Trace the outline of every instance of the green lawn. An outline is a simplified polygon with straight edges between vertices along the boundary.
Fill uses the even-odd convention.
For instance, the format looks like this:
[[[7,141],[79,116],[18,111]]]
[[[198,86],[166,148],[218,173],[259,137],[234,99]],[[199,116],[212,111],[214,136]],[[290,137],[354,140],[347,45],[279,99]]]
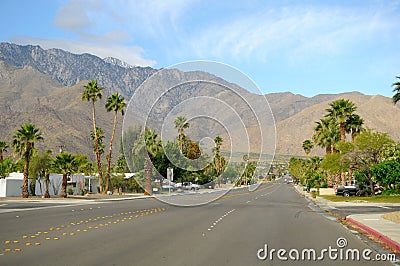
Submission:
[[[347,201],[345,202],[358,201],[364,202],[379,203],[400,203],[400,195],[379,195],[368,197],[359,197],[357,196],[347,197],[332,195],[322,195],[321,197],[328,200],[335,202],[342,202]]]

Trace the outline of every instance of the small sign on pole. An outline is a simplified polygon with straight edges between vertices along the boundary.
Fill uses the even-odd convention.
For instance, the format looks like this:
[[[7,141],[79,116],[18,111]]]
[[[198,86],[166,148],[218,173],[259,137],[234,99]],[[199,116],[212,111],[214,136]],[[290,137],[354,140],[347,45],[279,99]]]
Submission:
[[[172,167],[168,167],[167,170],[167,178],[169,181],[173,181],[173,168]]]

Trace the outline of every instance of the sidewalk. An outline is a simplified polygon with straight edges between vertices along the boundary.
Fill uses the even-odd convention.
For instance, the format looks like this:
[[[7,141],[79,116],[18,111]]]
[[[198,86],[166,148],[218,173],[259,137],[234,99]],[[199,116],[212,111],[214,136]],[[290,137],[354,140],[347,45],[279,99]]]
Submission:
[[[383,218],[382,215],[385,213],[373,213],[369,214],[355,214],[347,216],[346,220],[350,223],[361,229],[371,235],[377,238],[384,243],[394,250],[395,250],[397,254],[400,254],[400,224],[391,221]],[[320,197],[312,198],[310,194],[304,191],[302,187],[295,185],[294,187],[299,194],[302,195],[312,201],[318,206],[322,209],[326,210],[332,207],[337,206],[352,206],[356,205],[361,206],[379,206],[383,203],[373,203],[351,202],[332,202]],[[392,204],[388,203],[387,205],[399,205],[392,202]]]

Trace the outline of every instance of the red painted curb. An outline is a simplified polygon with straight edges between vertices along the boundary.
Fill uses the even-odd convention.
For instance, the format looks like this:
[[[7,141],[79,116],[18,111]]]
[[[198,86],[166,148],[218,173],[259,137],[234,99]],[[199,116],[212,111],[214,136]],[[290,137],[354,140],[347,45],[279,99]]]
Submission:
[[[376,237],[382,241],[390,247],[395,250],[396,253],[400,254],[400,244],[384,235],[369,227],[349,217],[346,217],[346,220],[360,228],[370,234]]]

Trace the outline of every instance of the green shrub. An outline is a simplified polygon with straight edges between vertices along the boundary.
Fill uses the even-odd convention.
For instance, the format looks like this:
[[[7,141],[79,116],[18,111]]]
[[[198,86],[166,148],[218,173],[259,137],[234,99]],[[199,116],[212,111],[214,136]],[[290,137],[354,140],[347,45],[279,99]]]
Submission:
[[[73,195],[74,190],[72,189],[74,188],[71,187],[67,188],[67,191],[68,195]]]
[[[391,189],[387,189],[382,191],[382,195],[400,195],[400,190]]]

